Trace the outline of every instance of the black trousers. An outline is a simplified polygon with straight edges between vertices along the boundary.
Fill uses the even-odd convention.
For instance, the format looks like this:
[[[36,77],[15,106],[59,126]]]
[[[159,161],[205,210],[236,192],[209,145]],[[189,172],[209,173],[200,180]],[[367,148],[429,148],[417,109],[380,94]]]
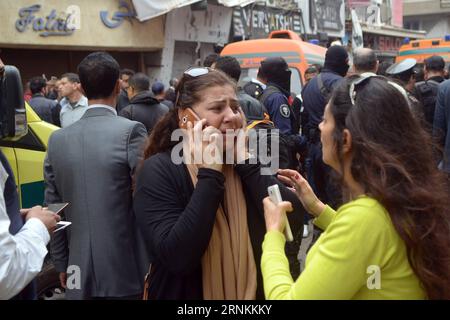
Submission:
[[[136,295],[121,297],[93,297],[89,300],[142,300],[143,295],[141,294],[137,295]]]

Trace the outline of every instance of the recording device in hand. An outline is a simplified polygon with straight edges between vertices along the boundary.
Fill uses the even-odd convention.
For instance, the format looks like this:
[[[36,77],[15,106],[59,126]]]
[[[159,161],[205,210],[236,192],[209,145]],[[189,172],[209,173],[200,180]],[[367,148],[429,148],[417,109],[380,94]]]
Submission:
[[[65,208],[70,204],[68,203],[56,203],[52,204],[49,204],[47,208],[48,210],[53,212],[56,214],[58,214]],[[71,222],[65,221],[59,221],[56,226],[55,230],[52,232],[56,232],[61,230],[65,228],[71,224]]]
[[[283,201],[281,195],[279,188],[279,187],[277,184],[270,186],[268,188],[268,193],[270,198],[273,203],[277,205],[279,203]],[[292,240],[293,242],[293,237],[291,229],[286,215],[285,213],[286,225],[285,223],[284,233],[287,241],[291,242]]]

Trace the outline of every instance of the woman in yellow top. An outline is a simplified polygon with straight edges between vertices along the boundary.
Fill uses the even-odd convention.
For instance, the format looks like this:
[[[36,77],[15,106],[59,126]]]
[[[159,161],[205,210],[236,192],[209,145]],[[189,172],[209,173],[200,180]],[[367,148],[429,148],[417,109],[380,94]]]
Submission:
[[[346,78],[335,91],[325,111],[323,120],[320,125],[324,162],[332,167],[341,177],[344,196],[347,202],[336,212],[321,202],[314,194],[307,181],[293,170],[280,170],[278,177],[293,188],[307,210],[316,217],[315,224],[324,231],[307,256],[305,269],[294,283],[290,275],[288,262],[284,254],[284,212],[292,209],[290,202],[283,202],[276,207],[267,197],[264,202],[267,233],[263,242],[262,269],[265,294],[268,299],[450,299],[450,259],[449,190],[444,177],[437,169],[433,160],[431,139],[411,113],[406,99],[399,87],[380,76]]]

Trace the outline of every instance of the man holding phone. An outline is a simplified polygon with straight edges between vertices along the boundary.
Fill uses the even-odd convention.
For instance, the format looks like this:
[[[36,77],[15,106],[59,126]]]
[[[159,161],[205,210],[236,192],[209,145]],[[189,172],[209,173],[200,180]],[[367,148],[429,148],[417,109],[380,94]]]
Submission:
[[[51,211],[45,210],[39,206],[28,209],[19,210],[19,203],[16,185],[12,171],[6,158],[0,150],[0,249],[2,253],[0,256],[0,299],[9,299],[13,297],[16,299],[36,299],[36,291],[32,280],[40,271],[47,252],[46,246],[50,239],[50,233],[55,227],[59,217]]]

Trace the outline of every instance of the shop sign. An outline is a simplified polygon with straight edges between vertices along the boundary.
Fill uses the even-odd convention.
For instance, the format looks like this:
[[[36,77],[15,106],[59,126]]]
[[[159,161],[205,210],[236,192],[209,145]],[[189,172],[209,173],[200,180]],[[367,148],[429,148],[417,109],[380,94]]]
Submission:
[[[30,27],[42,37],[55,36],[69,36],[73,33],[79,23],[75,21],[80,19],[71,13],[63,12],[58,15],[56,9],[52,9],[50,13],[45,18],[35,15],[41,10],[41,5],[37,4],[19,9],[19,19],[17,19],[15,26],[19,32],[25,32]]]
[[[234,35],[241,36],[251,35],[252,39],[261,38],[267,38],[270,32],[283,29],[288,30],[292,30],[298,34],[302,34],[302,16],[300,11],[289,11],[277,8],[254,6],[249,6],[245,7],[235,7],[233,13]]]
[[[341,9],[345,3],[343,1],[335,0],[310,0],[310,16],[311,28],[314,29],[314,21],[316,24],[317,30],[319,31],[332,30],[330,31],[343,32],[344,30],[344,18],[341,14]]]
[[[106,27],[111,28],[116,28],[120,26],[126,18],[132,25],[132,19],[136,17],[136,13],[130,4],[123,0],[119,0],[119,10],[113,13],[111,19],[109,17],[109,12],[105,10],[100,12],[100,16],[101,20]]]
[[[376,35],[364,33],[364,40],[365,46],[382,52],[391,52],[389,53],[397,52],[403,43],[403,38],[398,37],[386,36]]]

